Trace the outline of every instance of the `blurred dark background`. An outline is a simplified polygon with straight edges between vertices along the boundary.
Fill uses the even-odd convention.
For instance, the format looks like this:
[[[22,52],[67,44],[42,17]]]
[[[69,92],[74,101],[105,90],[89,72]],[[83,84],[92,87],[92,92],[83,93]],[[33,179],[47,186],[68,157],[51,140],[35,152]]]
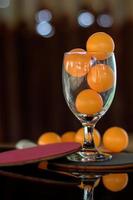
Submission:
[[[110,34],[114,39],[116,46],[115,52],[116,56],[118,76],[116,94],[112,105],[109,110],[96,126],[102,134],[109,126],[120,126],[124,128],[129,132],[133,131],[133,70],[133,1],[131,0],[57,0],[0,0],[0,142],[15,142],[20,139],[25,138],[36,140],[44,131],[54,131],[62,135],[66,131],[72,130],[76,131],[81,126],[80,122],[76,119],[67,106],[63,96],[61,81],[62,60],[64,52],[77,47],[85,48],[86,41],[91,34],[98,31],[103,31]]]

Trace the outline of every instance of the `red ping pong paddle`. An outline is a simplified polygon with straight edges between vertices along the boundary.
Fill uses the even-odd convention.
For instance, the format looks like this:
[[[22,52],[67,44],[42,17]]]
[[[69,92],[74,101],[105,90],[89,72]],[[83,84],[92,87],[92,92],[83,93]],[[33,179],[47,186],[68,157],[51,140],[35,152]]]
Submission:
[[[65,143],[58,143],[43,145],[41,145],[34,147],[24,149],[20,149],[8,151],[0,153],[0,166],[7,166],[20,165],[37,162],[37,161],[48,160],[61,157],[75,152],[79,150],[81,146],[80,145],[79,143],[72,142],[69,142]]]

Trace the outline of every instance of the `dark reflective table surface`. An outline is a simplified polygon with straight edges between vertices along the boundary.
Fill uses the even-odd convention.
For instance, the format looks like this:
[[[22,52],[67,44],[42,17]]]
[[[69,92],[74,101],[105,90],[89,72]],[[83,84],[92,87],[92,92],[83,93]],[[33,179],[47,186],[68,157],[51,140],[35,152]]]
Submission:
[[[76,177],[76,175],[72,176],[72,177],[68,175],[64,174],[60,174],[60,173],[45,169],[38,168],[38,164],[26,165],[22,166],[1,168],[0,173],[0,199],[6,200],[9,199],[29,198],[34,197],[34,199],[92,199],[119,199],[117,198],[124,199],[131,199],[133,195],[133,176],[132,172],[124,171],[126,172],[120,171],[116,173],[103,174],[88,174],[87,178],[86,175],[80,178]],[[93,175],[97,176],[93,178]]]
[[[71,173],[67,172],[58,171],[48,168],[48,164],[49,163],[45,162],[38,163],[20,166],[4,167],[0,168],[0,200],[29,199],[42,199],[49,200],[58,199],[69,200],[73,199],[80,200],[107,200],[114,199],[112,200],[119,199],[132,199],[133,193],[133,176],[132,169],[128,170],[120,170],[112,173],[111,171],[106,173],[105,172],[95,173],[85,173],[80,174],[76,172]]]

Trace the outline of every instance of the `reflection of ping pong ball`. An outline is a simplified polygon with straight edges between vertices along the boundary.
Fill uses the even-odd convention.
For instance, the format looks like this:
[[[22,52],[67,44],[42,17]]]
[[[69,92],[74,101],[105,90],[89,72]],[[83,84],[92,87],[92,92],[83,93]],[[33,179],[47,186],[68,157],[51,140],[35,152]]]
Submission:
[[[64,59],[64,67],[67,73],[71,75],[72,76],[76,77],[80,77],[85,76],[88,72],[89,68],[89,64],[90,58],[86,52],[84,51],[77,52],[71,51],[73,52],[69,51],[71,52],[66,53]]]
[[[113,52],[115,47],[114,42],[111,36],[104,32],[97,32],[93,34],[88,38],[86,45],[87,51],[89,52],[93,52],[93,57],[94,55],[97,59],[101,59],[102,60],[107,58],[108,54],[108,53],[112,53]],[[96,51],[96,55],[95,53]]]
[[[101,111],[103,106],[103,101],[101,96],[95,91],[90,89],[86,89],[82,91],[77,95],[77,96],[75,104],[77,111],[81,113],[90,115],[95,114]]]
[[[112,174],[104,175],[102,178],[103,183],[105,187],[109,190],[113,192],[117,192],[122,190],[127,186],[128,182],[128,174],[126,173],[123,173],[119,174]]]
[[[113,87],[114,79],[114,75],[113,71],[110,66],[103,64],[98,64],[92,67],[91,68],[87,76],[87,80],[88,84],[90,87],[92,89],[98,92],[104,92],[108,90]]]
[[[48,162],[46,161],[41,161],[38,165],[39,170],[40,169],[44,169],[43,170],[47,169],[48,165]]]
[[[44,133],[40,136],[38,140],[38,144],[41,145],[46,144],[57,143],[61,142],[61,138],[57,133],[53,132],[48,132]]]

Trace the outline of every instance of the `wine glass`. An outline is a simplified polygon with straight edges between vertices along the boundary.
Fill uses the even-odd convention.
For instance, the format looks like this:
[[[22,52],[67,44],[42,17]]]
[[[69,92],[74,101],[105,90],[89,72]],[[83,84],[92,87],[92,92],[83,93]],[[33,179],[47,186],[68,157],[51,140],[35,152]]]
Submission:
[[[113,52],[88,52],[84,51],[76,52],[70,52],[72,51],[64,53],[63,63],[62,78],[63,90],[64,96],[69,108],[72,112],[78,119],[81,123],[84,129],[84,141],[82,147],[80,151],[70,155],[66,157],[72,161],[86,162],[91,161],[102,161],[107,160],[113,157],[109,154],[102,152],[95,146],[93,132],[95,126],[98,121],[106,112],[109,108],[113,100],[115,92],[116,86],[116,66],[115,57]]]

